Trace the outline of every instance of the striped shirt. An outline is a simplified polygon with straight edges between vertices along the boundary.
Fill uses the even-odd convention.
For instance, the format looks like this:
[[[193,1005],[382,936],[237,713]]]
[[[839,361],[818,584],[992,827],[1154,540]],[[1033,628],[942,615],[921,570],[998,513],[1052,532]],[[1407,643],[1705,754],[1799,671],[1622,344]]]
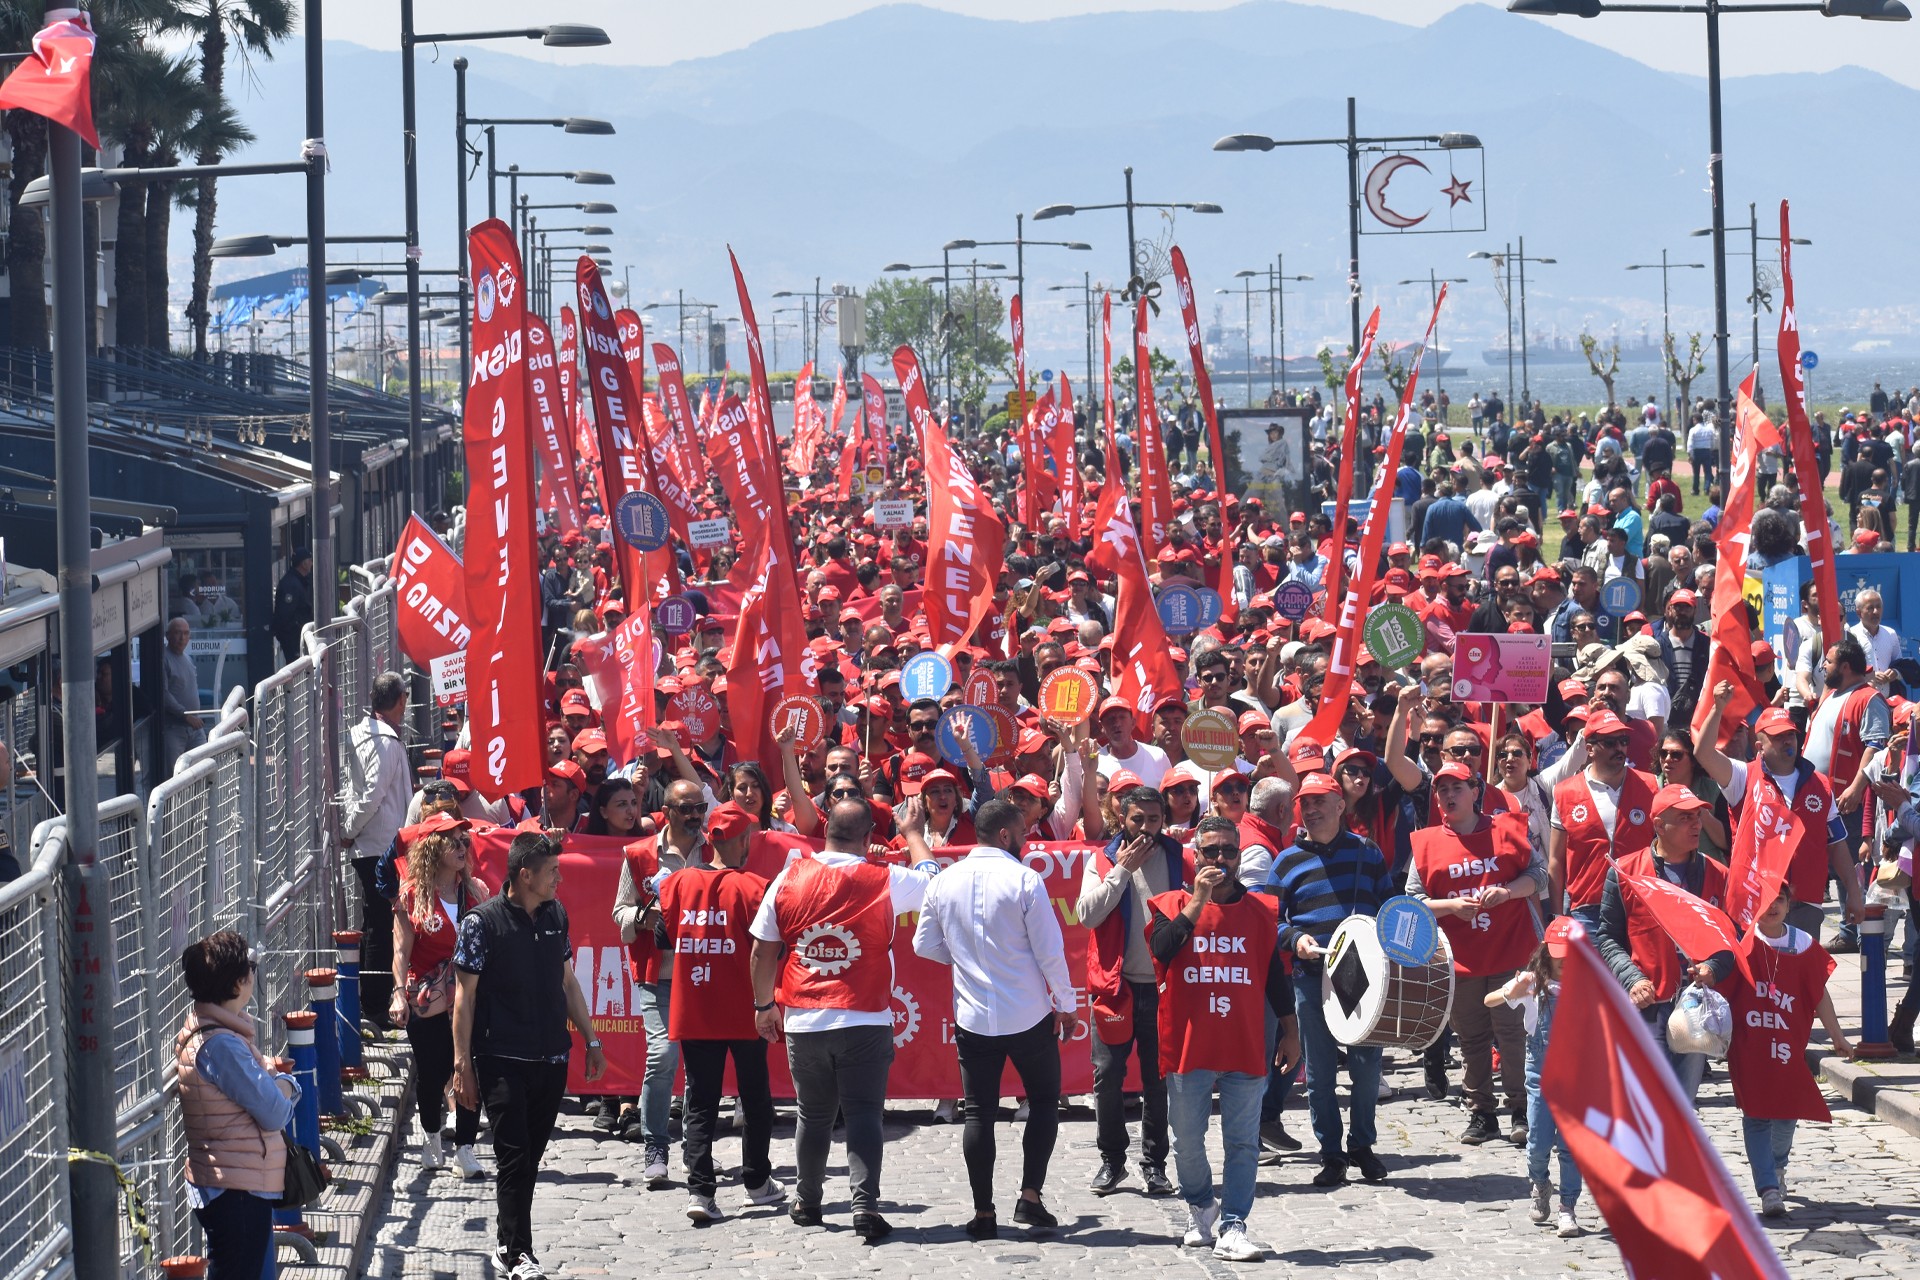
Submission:
[[[1290,846],[1277,857],[1266,881],[1266,891],[1278,900],[1280,921],[1278,943],[1290,952],[1302,934],[1310,935],[1325,946],[1341,921],[1352,915],[1375,915],[1380,904],[1394,894],[1385,857],[1372,841],[1349,831],[1344,831],[1328,846]]]

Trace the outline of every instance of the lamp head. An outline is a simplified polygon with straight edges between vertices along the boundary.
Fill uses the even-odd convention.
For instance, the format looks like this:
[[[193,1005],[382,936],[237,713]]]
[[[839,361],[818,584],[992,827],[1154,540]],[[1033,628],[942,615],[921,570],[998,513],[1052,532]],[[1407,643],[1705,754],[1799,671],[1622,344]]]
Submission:
[[[1076,207],[1070,204],[1050,204],[1036,211],[1033,215],[1034,220],[1046,220],[1059,217],[1073,215],[1076,211]]]
[[[595,225],[590,225],[577,228],[582,235],[600,237],[610,236],[615,233],[610,227]]]
[[[563,131],[569,134],[606,136],[615,134],[615,128],[610,122],[593,118],[569,117],[564,120]]]
[[[957,239],[946,242],[942,247],[944,253],[956,250],[975,248],[977,242],[971,239]]]
[[[1535,16],[1575,16],[1585,18],[1596,18],[1603,10],[1602,0],[1510,0],[1508,7],[1509,12]]]
[[[1251,269],[1242,269],[1234,273],[1234,277],[1245,279],[1260,276],[1261,272]]]
[[[1824,0],[1821,11],[1825,17],[1853,17],[1871,21],[1907,21],[1911,19],[1911,13],[1907,5],[1899,0]]]
[[[1229,135],[1216,141],[1212,149],[1217,152],[1272,151],[1276,144],[1273,138],[1265,135],[1244,133]]]
[[[581,24],[551,24],[543,29],[540,38],[544,46],[560,48],[593,47],[605,46],[611,43],[609,35],[600,27]]]
[[[572,181],[578,184],[587,185],[615,185],[615,180],[612,175],[603,172],[581,170],[572,172]]]
[[[1091,245],[1084,242],[1067,242],[1063,247],[1069,250],[1080,251],[1091,251]]]
[[[903,262],[895,262],[886,265],[882,268],[883,272],[890,273],[902,272],[912,270],[911,265]]]
[[[1202,214],[1219,214],[1224,211],[1220,205],[1209,202],[1196,202],[1187,206],[1192,212]]]
[[[211,256],[215,258],[263,257],[274,255],[277,247],[274,236],[266,235],[235,235],[216,238],[211,249]]]
[[[1482,146],[1480,139],[1474,134],[1463,132],[1443,132],[1438,137],[1438,145],[1443,149],[1476,149]]]

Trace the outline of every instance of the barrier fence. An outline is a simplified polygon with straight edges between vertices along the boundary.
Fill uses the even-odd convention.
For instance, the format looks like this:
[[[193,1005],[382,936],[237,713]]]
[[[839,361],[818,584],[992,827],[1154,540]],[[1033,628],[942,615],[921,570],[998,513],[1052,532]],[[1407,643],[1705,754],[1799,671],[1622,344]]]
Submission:
[[[308,1007],[306,970],[335,966],[332,932],[348,920],[349,891],[334,820],[342,797],[363,783],[351,745],[350,728],[367,714],[372,677],[399,662],[393,588],[376,564],[352,571],[358,592],[324,635],[308,630],[304,654],[248,692],[235,690],[203,744],[181,757],[172,776],[145,797],[121,796],[100,806],[97,858],[107,881],[111,972],[97,977],[110,984],[117,1140],[115,1151],[128,1208],[119,1221],[123,1275],[158,1277],[160,1259],[203,1251],[184,1180],[185,1133],[177,1096],[175,1037],[191,1005],[177,959],[187,943],[221,929],[238,929],[254,943],[258,964],[254,1012],[263,1051],[278,1052],[285,1043],[281,1015]],[[0,887],[0,1280],[57,1280],[73,1271],[68,1188],[71,941],[67,936],[65,818],[53,817],[34,827],[24,876]],[[143,1218],[147,1240],[128,1225]]]

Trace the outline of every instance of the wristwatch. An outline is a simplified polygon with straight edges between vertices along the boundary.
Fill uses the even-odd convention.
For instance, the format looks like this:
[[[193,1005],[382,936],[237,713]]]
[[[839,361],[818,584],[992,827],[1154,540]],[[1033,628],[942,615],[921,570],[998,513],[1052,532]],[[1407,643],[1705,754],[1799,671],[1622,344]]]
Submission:
[[[602,1047],[602,1042],[597,1039],[591,1039],[586,1042],[586,1046],[590,1049],[598,1049]]]
[[[755,1012],[761,1012],[768,1011],[774,1008],[777,1003],[777,1001],[770,1001],[765,1004],[755,1004]]]

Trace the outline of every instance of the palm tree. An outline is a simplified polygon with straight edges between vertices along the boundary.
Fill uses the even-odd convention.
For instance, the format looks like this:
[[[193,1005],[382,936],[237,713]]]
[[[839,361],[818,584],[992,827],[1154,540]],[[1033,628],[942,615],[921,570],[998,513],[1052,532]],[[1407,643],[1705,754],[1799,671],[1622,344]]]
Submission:
[[[146,206],[146,229],[148,289],[147,341],[149,346],[162,351],[169,349],[170,332],[168,243],[172,205],[197,210],[200,191],[195,182],[182,187],[175,181],[157,181],[149,184]],[[161,135],[155,163],[160,166],[179,165],[184,155],[229,154],[255,137],[240,121],[232,105],[217,101],[203,85],[198,91],[198,107],[187,127],[177,133]],[[203,325],[198,336],[204,343],[205,329]]]
[[[225,105],[225,63],[231,45],[236,45],[243,62],[253,54],[271,58],[274,44],[292,34],[295,10],[292,0],[177,0],[165,25],[167,31],[192,35],[199,42],[201,83],[213,101]],[[192,298],[186,311],[193,324],[195,357],[207,355],[207,332],[210,318],[211,258],[217,202],[216,179],[198,178],[194,195],[195,219]],[[197,138],[196,164],[217,164],[238,135],[231,129],[209,130]]]
[[[192,58],[143,45],[131,53],[116,93],[104,100],[98,122],[103,139],[121,144],[124,166],[151,168],[168,145],[191,129],[200,113],[203,94]],[[127,183],[120,185],[114,269],[117,316],[116,346],[131,348],[166,345],[165,328],[157,335],[149,335],[149,264],[147,214],[149,183]],[[157,286],[163,300],[166,293],[163,252]]]

